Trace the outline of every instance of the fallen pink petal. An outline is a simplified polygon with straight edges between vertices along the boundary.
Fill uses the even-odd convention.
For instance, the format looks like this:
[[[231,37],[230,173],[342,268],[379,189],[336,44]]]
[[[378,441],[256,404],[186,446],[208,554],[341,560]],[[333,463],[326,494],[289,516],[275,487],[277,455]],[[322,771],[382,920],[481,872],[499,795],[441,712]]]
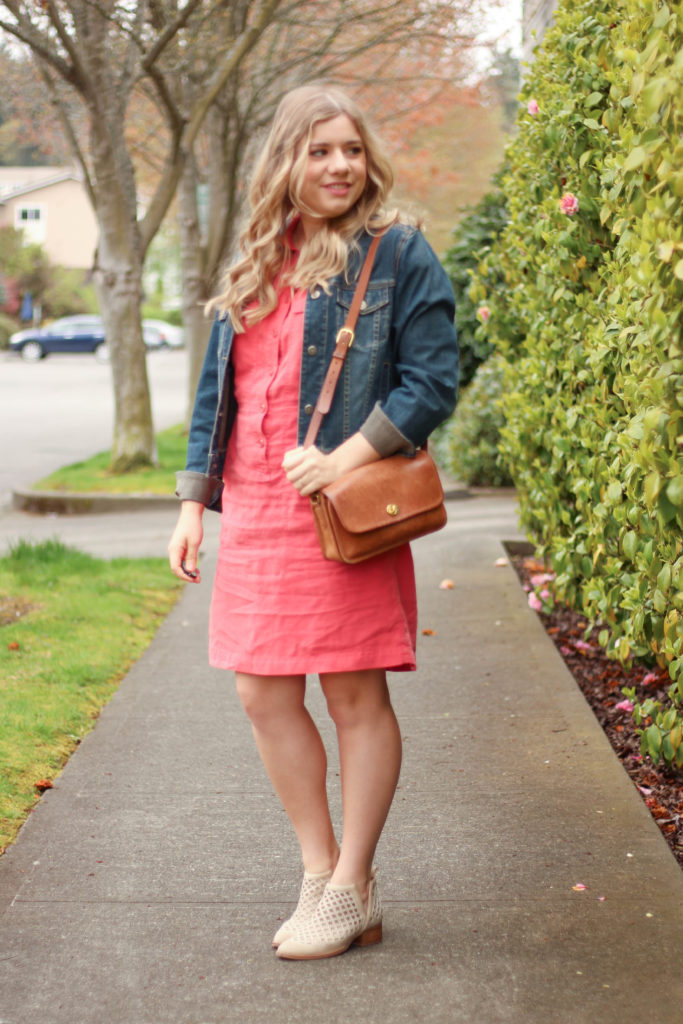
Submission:
[[[657,674],[653,672],[648,672],[642,681],[642,685],[651,685],[657,682],[659,678]]]
[[[587,886],[585,884],[581,883],[577,883],[572,887],[574,891],[577,891],[582,892],[587,890]]]
[[[633,711],[634,705],[632,701],[626,699],[619,702],[615,705],[615,710],[622,710],[630,713]]]
[[[577,650],[586,652],[592,650],[591,644],[585,641],[581,640],[574,641],[574,645]]]
[[[501,557],[496,560],[494,564],[497,567],[503,567],[508,565],[508,559],[503,557]]]
[[[528,596],[528,601],[529,607],[538,612],[542,610],[543,606],[536,593],[532,591]]]
[[[440,589],[447,590],[454,589],[454,584],[453,580],[449,579],[445,579],[440,582],[439,587]]]
[[[560,648],[560,653],[565,657],[569,656],[573,654],[573,649],[566,645],[562,645]]]

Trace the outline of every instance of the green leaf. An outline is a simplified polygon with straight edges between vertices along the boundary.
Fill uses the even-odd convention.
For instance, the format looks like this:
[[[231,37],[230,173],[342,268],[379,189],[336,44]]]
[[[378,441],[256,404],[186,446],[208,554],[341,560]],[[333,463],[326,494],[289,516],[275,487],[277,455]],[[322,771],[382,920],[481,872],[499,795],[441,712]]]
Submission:
[[[674,273],[677,279],[683,280],[683,259],[679,259],[674,268]]]
[[[655,501],[661,489],[662,483],[660,475],[656,470],[646,477],[644,488],[645,497],[649,504],[653,504]]]
[[[664,564],[657,577],[657,586],[662,593],[666,594],[671,586],[671,576],[672,578],[671,567],[669,564]]]
[[[632,530],[625,533],[622,542],[622,547],[625,555],[631,560],[633,560],[638,546],[638,534]]]
[[[671,479],[668,483],[666,489],[666,494],[669,501],[675,506],[679,507],[683,505],[683,474],[679,474]]]
[[[670,262],[673,254],[676,243],[672,240],[669,240],[664,242],[659,243],[657,247],[657,256],[664,262]]]
[[[659,729],[655,724],[651,724],[645,731],[648,747],[653,760],[657,761],[658,759],[662,744],[662,737]]]
[[[647,158],[647,152],[645,148],[641,146],[638,146],[633,149],[624,163],[623,167],[624,171],[629,171],[638,167],[644,163]]]

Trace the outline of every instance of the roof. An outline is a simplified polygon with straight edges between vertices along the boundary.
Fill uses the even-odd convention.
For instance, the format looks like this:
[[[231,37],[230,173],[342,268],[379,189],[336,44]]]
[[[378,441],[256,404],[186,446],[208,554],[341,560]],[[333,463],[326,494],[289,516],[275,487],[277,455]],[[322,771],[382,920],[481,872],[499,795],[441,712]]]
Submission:
[[[10,199],[70,180],[81,182],[81,177],[74,167],[0,167],[0,205]]]

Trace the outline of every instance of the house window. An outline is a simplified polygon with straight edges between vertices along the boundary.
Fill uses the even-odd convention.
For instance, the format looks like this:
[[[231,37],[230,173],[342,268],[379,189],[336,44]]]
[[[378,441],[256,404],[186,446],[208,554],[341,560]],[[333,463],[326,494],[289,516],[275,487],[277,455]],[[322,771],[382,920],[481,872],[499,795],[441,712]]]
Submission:
[[[33,243],[41,243],[45,241],[46,235],[46,210],[42,203],[15,207],[15,227],[23,231],[26,242]]]

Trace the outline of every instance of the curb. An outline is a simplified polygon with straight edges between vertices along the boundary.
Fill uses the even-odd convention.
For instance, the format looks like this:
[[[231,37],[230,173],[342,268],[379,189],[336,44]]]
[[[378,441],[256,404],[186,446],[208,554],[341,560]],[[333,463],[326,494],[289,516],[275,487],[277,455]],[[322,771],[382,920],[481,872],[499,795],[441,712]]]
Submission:
[[[140,492],[125,494],[110,494],[103,492],[78,492],[43,490],[16,487],[11,491],[11,505],[16,510],[41,515],[66,515],[95,514],[169,508],[178,504],[178,500],[174,493],[165,495]],[[476,496],[500,493],[500,489],[472,488],[442,476],[442,482],[445,500],[469,499]]]
[[[169,508],[178,504],[178,500],[174,494],[165,495],[136,492],[128,494],[107,494],[99,492],[71,492],[41,491],[17,488],[12,491],[12,507],[17,510],[41,515],[58,514],[65,515],[94,514]]]

